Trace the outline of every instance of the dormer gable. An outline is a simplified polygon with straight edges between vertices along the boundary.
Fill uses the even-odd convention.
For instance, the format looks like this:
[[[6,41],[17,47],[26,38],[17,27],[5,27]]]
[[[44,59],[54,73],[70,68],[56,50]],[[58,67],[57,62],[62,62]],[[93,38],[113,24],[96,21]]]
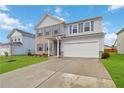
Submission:
[[[17,36],[19,35],[28,37],[33,38],[35,38],[35,35],[31,33],[27,32],[17,29],[13,29],[8,35],[7,38],[9,38],[14,35]]]
[[[7,37],[8,38],[15,37],[22,36],[22,33],[21,33],[15,29],[13,29],[9,34]]]
[[[61,20],[60,19],[48,14],[47,14],[45,15],[44,15],[40,22],[37,24],[35,29],[39,29],[43,27],[46,27],[54,25],[60,24],[64,22],[65,21]]]

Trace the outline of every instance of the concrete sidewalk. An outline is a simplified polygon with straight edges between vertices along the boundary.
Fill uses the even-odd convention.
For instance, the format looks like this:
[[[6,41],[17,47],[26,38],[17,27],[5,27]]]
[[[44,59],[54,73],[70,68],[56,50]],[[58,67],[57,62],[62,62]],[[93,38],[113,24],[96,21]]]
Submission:
[[[81,88],[85,87],[89,88],[96,87],[116,87],[110,76],[104,67],[99,61],[98,59],[92,59],[74,58],[64,58],[58,59],[54,58],[52,59],[51,59],[46,62],[39,63],[13,71],[3,74],[0,75],[0,87],[3,88],[13,88],[17,87],[19,88],[23,88],[30,87],[28,88],[34,87],[32,88],[43,87],[50,88],[54,87],[57,88],[61,88],[65,87],[65,88],[69,87],[76,88]]]

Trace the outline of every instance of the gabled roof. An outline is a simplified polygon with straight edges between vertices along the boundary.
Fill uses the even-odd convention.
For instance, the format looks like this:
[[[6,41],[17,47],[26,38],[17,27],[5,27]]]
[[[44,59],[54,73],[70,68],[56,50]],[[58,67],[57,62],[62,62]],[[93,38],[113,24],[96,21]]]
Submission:
[[[35,35],[31,33],[27,32],[17,29],[13,29],[9,34],[7,37],[8,39],[14,32],[18,31],[19,32],[24,36],[31,37],[31,38],[35,38]]]
[[[112,48],[112,46],[106,45],[103,46],[106,47]]]
[[[116,33],[117,35],[124,31],[124,28],[123,28],[118,32]]]
[[[48,16],[61,23],[64,22],[64,21],[54,16],[49,14],[45,14],[41,19],[39,23],[36,25],[35,29],[41,24],[46,17],[48,17]]]

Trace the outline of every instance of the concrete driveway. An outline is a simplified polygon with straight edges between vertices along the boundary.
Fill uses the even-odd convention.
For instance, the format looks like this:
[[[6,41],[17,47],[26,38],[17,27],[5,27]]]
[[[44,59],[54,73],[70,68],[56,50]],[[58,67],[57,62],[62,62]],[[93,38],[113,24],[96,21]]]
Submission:
[[[44,88],[42,87],[49,88],[54,88],[52,87],[59,88],[71,88],[69,87],[76,88],[80,88],[84,87],[88,88],[101,87],[115,87],[115,85],[112,80],[110,76],[102,64],[103,63],[100,63],[98,59],[94,59],[76,58],[63,58],[59,59],[55,58],[52,58],[46,62],[39,63],[13,71],[3,74],[0,75],[0,87],[7,88],[11,87],[12,88],[18,87],[21,88],[25,88],[27,87],[32,88],[30,87],[39,88]]]

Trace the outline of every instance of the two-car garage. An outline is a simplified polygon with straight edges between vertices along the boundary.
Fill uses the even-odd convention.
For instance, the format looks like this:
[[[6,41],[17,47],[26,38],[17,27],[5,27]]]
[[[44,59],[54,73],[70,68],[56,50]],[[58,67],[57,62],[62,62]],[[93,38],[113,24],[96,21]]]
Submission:
[[[63,56],[66,57],[80,57],[95,58],[99,58],[99,42],[97,41],[75,41],[71,42],[64,42],[63,45]]]

